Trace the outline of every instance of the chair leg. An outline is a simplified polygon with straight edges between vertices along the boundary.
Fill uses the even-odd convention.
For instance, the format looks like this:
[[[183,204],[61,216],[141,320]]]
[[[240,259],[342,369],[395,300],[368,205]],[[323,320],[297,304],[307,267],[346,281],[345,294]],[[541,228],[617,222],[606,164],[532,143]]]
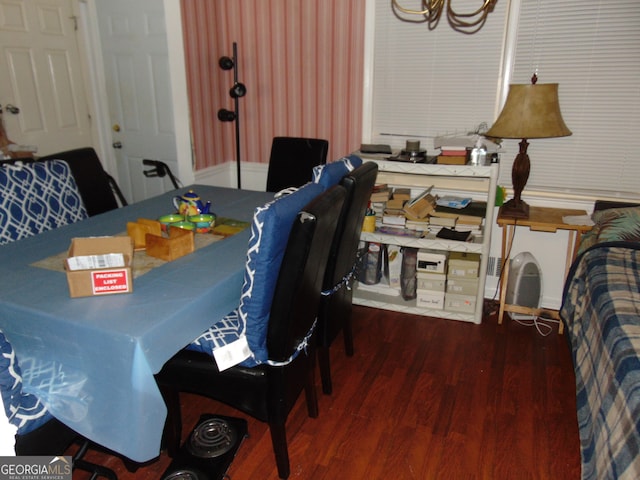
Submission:
[[[94,480],[100,477],[106,478],[110,480],[117,480],[117,476],[114,471],[109,468],[83,460],[83,458],[89,446],[89,441],[86,439],[72,458],[73,469],[79,469],[91,473],[91,480]]]
[[[163,433],[163,441],[169,457],[174,458],[178,453],[180,449],[182,431],[181,412],[179,393],[178,389],[169,388],[164,386],[160,388],[167,408],[167,417]]]
[[[327,395],[332,394],[332,383],[330,365],[330,351],[329,347],[323,346],[319,346],[317,350],[318,354],[318,360],[321,379],[323,393]]]
[[[284,423],[269,423],[270,432],[272,440],[272,444],[274,452],[278,473],[280,479],[287,479],[290,474],[290,468],[287,443],[286,432]]]
[[[309,364],[306,374],[306,378],[304,387],[308,413],[309,417],[313,418],[317,418],[319,413],[317,392],[315,386],[315,369],[316,367],[315,362],[316,354],[315,350],[311,355],[310,353]]]

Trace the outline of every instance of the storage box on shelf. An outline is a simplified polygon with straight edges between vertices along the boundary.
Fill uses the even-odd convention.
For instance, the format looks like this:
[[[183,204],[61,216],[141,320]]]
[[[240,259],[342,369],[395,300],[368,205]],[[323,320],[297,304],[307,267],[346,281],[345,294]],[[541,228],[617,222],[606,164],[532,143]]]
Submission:
[[[426,275],[439,274],[434,271],[419,271],[416,277],[416,297],[407,301],[398,292],[398,287],[389,287],[389,295],[385,294],[385,285],[368,286],[356,284],[354,288],[353,303],[373,307],[427,316],[431,316],[477,323],[481,323],[486,273],[489,255],[491,226],[493,222],[495,196],[499,164],[484,166],[423,164],[388,161],[375,156],[362,155],[365,161],[375,161],[379,168],[377,183],[387,185],[391,188],[409,188],[414,196],[433,185],[433,193],[471,196],[474,200],[487,201],[484,222],[485,230],[468,242],[437,238],[433,232],[422,238],[410,235],[399,235],[377,232],[362,232],[361,241],[404,248],[413,248],[443,256],[450,262],[453,258],[453,270],[465,272],[469,269],[469,257],[474,258],[476,272],[474,276],[456,275],[449,292],[446,287],[447,269],[439,273],[442,277],[437,279]],[[445,298],[448,294],[450,301],[448,307]]]

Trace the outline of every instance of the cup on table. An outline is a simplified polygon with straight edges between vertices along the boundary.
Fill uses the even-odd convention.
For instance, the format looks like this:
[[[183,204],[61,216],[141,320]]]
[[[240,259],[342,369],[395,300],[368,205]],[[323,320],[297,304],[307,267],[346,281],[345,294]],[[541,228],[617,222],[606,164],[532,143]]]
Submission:
[[[164,215],[158,218],[158,220],[161,224],[162,231],[167,232],[170,225],[180,222],[184,222],[185,219],[183,215],[176,213],[172,214]]]
[[[212,229],[215,224],[216,217],[215,214],[199,214],[186,217],[188,220],[195,225],[195,231],[198,233],[208,233]]]
[[[186,230],[192,231],[195,230],[196,226],[193,222],[183,220],[183,221],[176,222],[169,224],[169,227],[176,227],[181,229]]]

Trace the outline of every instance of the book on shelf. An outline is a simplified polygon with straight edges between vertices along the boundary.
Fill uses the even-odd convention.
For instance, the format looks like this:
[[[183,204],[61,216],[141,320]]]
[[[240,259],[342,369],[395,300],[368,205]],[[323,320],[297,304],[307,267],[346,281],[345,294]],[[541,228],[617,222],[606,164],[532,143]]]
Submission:
[[[379,184],[373,186],[372,192],[370,196],[370,202],[386,202],[390,197],[391,191],[387,184]]]
[[[408,218],[405,223],[405,228],[413,230],[422,231],[424,232],[429,231],[429,223],[428,218],[421,219],[417,220],[412,220]]]
[[[398,214],[385,212],[382,218],[382,224],[385,225],[404,226],[406,222],[406,217],[402,214]]]
[[[394,193],[394,196],[389,199],[386,203],[386,207],[392,209],[402,209],[404,205],[405,202],[406,201],[400,198],[396,198]]]
[[[403,208],[405,213],[409,219],[416,220],[427,217],[435,208],[435,197],[430,194],[432,187],[430,187],[413,199],[405,203]]]
[[[466,207],[471,203],[472,199],[468,197],[462,197],[446,195],[446,196],[439,197],[436,201],[436,206],[447,207],[460,210]]]
[[[393,190],[392,198],[398,200],[405,201],[409,201],[411,198],[411,192],[409,188],[405,188],[397,187]]]
[[[437,205],[430,216],[441,217],[456,218],[458,224],[475,225],[480,225],[483,223],[486,212],[487,205],[486,201],[476,201],[474,200],[465,207],[460,209]]]
[[[381,225],[377,230],[378,233],[406,237],[418,238],[422,238],[424,232],[410,229],[407,229],[400,226],[385,225]]]
[[[446,227],[442,227],[435,237],[448,240],[465,241],[472,241],[473,237],[471,232],[466,232],[454,230]]]
[[[464,155],[439,155],[438,154],[436,164],[454,165],[465,165],[467,162],[467,158],[466,154]]]
[[[454,227],[456,224],[456,218],[448,217],[440,217],[430,216],[429,219],[429,224],[431,225],[447,227]]]
[[[447,156],[466,156],[467,152],[467,148],[462,146],[445,146],[440,146],[440,155]]]

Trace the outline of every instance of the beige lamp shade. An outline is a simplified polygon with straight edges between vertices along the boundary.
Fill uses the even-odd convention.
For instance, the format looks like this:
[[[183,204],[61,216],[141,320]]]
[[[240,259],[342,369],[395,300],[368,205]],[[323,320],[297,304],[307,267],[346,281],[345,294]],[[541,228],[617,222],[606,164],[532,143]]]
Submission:
[[[549,84],[511,84],[507,99],[500,115],[491,128],[486,132],[485,136],[497,138],[522,139],[547,138],[567,136],[571,134],[562,117],[559,104],[557,83]]]

